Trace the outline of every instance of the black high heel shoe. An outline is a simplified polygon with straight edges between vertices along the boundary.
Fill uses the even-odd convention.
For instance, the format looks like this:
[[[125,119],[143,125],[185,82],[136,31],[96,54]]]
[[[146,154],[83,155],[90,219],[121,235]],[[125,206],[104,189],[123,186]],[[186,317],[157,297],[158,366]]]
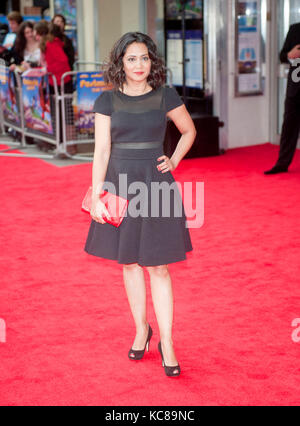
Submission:
[[[165,364],[163,355],[161,346],[161,342],[159,342],[158,345],[158,349],[160,353],[162,360],[162,366],[164,367],[165,373],[167,376],[171,377],[175,377],[180,375],[181,371],[179,364],[176,366],[166,366]],[[177,370],[177,371],[175,374],[174,372]]]
[[[140,360],[143,358],[146,348],[148,353],[149,351],[149,346],[151,338],[153,334],[152,328],[151,327],[149,323],[149,329],[146,344],[144,350],[133,350],[132,347],[129,351],[128,356],[131,360]],[[132,353],[134,356],[133,358],[131,355]]]

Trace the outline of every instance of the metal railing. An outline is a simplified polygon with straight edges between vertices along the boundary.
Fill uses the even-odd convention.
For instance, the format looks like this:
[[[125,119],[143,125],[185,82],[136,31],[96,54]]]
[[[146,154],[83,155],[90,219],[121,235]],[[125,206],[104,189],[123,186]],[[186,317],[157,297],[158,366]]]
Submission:
[[[93,67],[92,71],[97,73],[102,72],[103,62],[90,62],[78,61],[74,64],[78,71],[67,72],[62,76],[60,89],[54,75],[48,74],[53,80],[53,92],[50,96],[51,102],[51,115],[52,119],[53,135],[51,135],[28,128],[24,115],[24,106],[22,90],[22,76],[17,72],[14,74],[16,79],[16,91],[18,99],[20,123],[14,123],[6,117],[2,107],[2,101],[0,98],[0,128],[4,133],[6,128],[12,128],[21,134],[21,142],[5,142],[6,145],[14,147],[0,151],[0,156],[10,156],[26,158],[46,158],[53,159],[58,157],[67,158],[84,161],[92,161],[93,156],[93,152],[89,152],[78,154],[70,154],[68,147],[95,143],[94,127],[88,131],[84,131],[81,127],[78,121],[78,112],[76,112],[76,89],[70,93],[66,93],[66,80],[71,77],[73,85],[76,84],[78,75],[86,70],[79,69],[88,65]],[[24,153],[17,153],[9,154],[8,151],[14,150],[18,147],[25,149],[32,145],[26,144],[26,138],[33,138],[38,141],[43,141],[55,146],[56,150],[51,154],[34,154],[24,156]],[[171,70],[167,69],[169,76],[169,85],[172,86],[173,78]],[[94,70],[98,67],[100,69]]]
[[[0,150],[0,156],[18,157],[27,158],[35,158],[52,159],[64,152],[62,144],[60,144],[60,133],[61,125],[59,117],[60,105],[59,107],[60,98],[58,90],[57,80],[53,74],[49,73],[47,75],[52,77],[53,83],[53,92],[50,96],[52,125],[53,129],[53,135],[47,134],[43,132],[31,129],[27,125],[25,118],[25,108],[23,100],[22,83],[22,76],[16,71],[14,72],[10,71],[10,75],[15,77],[14,88],[16,96],[16,104],[18,112],[18,120],[16,121],[12,120],[10,114],[8,114],[6,108],[3,108],[5,100],[0,94],[0,117],[1,123],[0,127],[3,134],[7,134],[7,129],[12,129],[20,135],[20,141],[5,141],[4,145],[12,147],[11,148]],[[38,141],[46,142],[55,146],[56,150],[51,154],[29,154],[24,156],[24,153],[9,153],[9,151],[13,151],[19,148],[23,150],[32,146],[32,145],[26,143],[26,138],[33,138]],[[4,64],[0,64],[2,68],[2,72],[6,72],[7,68]]]

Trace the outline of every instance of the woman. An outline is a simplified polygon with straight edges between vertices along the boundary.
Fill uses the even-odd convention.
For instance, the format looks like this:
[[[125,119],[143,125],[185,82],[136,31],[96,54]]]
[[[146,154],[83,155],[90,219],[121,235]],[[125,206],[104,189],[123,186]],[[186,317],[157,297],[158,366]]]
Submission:
[[[75,61],[75,50],[72,41],[65,33],[66,22],[66,18],[62,15],[61,14],[57,14],[53,17],[52,22],[53,24],[58,25],[61,29],[63,34],[64,48],[65,52],[68,57],[70,67],[73,71],[73,69]]]
[[[63,36],[62,32],[59,26],[51,24],[49,30],[49,32],[47,36],[43,38],[40,44],[41,50],[44,55],[45,60],[47,67],[48,72],[53,74],[56,78],[57,84],[60,90],[61,84],[61,79],[64,74],[71,71],[68,60],[67,56],[64,51],[64,47]],[[65,92],[69,94],[69,88],[72,89],[72,81],[71,76],[67,76],[64,80],[65,86]],[[50,78],[50,88],[54,88],[54,83],[52,78]],[[55,92],[52,90],[53,94]]]
[[[108,213],[103,203],[99,201],[99,194],[106,182],[115,184],[117,195],[121,195],[119,179],[126,176],[126,189],[137,182],[141,182],[149,188],[153,182],[171,184],[175,181],[171,173],[190,149],[195,139],[196,131],[192,120],[175,89],[163,86],[166,74],[162,59],[158,57],[156,45],[149,36],[139,33],[127,33],[115,44],[110,55],[110,61],[105,72],[105,82],[113,83],[114,89],[103,92],[97,99],[94,107],[95,117],[95,136],[96,140],[93,167],[93,188],[91,218],[91,223],[85,247],[87,253],[100,257],[114,260],[123,265],[123,274],[126,291],[136,327],[136,337],[128,355],[131,360],[137,360],[142,358],[152,336],[152,329],[146,320],[146,290],[143,267],[147,269],[150,275],[152,297],[160,334],[159,351],[162,357],[166,375],[171,376],[178,376],[181,371],[174,352],[172,337],[173,307],[172,283],[167,264],[187,259],[185,253],[193,250],[184,212],[181,217],[175,217],[173,209],[169,217],[162,217],[161,210],[158,217],[149,215],[149,208],[146,217],[130,214],[130,209],[135,201],[132,195],[127,192],[128,212],[119,229],[105,222],[104,217],[108,218]],[[172,158],[166,157],[163,152],[163,145],[166,127],[166,115],[171,118],[182,133],[182,137]],[[150,192],[141,200],[146,204]],[[150,194],[149,206],[155,204]]]
[[[49,25],[47,21],[43,20],[34,25],[34,35],[35,39],[39,44],[44,43],[45,40],[49,33]],[[45,60],[45,56],[43,52],[41,52],[41,56],[40,63],[41,67],[46,68],[47,65]]]
[[[11,65],[10,68],[13,72],[17,68],[22,72],[27,69],[31,67],[36,67],[40,65],[41,53],[38,42],[34,36],[34,25],[30,22],[25,22],[21,24],[18,32],[14,47],[13,46],[12,55],[15,63]]]

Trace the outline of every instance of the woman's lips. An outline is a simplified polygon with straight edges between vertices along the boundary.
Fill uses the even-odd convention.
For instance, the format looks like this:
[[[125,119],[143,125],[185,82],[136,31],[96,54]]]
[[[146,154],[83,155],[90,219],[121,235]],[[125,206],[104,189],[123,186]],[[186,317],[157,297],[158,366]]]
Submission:
[[[135,72],[135,74],[141,75],[145,73],[143,72]]]

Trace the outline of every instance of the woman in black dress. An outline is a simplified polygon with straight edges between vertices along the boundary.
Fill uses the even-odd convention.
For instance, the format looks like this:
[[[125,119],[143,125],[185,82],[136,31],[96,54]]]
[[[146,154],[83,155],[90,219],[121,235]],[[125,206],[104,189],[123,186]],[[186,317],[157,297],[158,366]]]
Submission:
[[[93,190],[91,215],[92,219],[84,251],[92,255],[114,260],[123,265],[123,276],[129,303],[136,327],[136,336],[128,355],[131,360],[138,360],[142,358],[152,336],[152,329],[146,319],[146,291],[144,273],[144,267],[148,270],[150,277],[152,298],[160,334],[158,349],[161,355],[167,376],[179,376],[180,370],[173,347],[172,333],[173,313],[173,298],[172,283],[167,264],[186,260],[186,253],[193,250],[182,201],[177,187],[171,192],[162,191],[162,197],[159,201],[158,213],[151,188],[154,182],[170,187],[175,182],[172,173],[189,150],[195,140],[196,132],[193,122],[181,99],[174,88],[164,87],[166,70],[162,60],[157,53],[157,47],[150,37],[141,33],[127,33],[114,45],[104,74],[105,82],[113,84],[113,89],[102,92],[95,102],[95,148],[93,166]],[[103,203],[99,202],[99,193],[106,188],[109,192],[109,185],[113,184],[115,193],[129,200],[128,212],[118,229],[102,220],[108,213]],[[164,155],[163,146],[168,116],[172,119],[182,135],[172,159]],[[167,199],[170,208],[168,214],[160,208]],[[183,209],[180,217],[176,208],[180,204]],[[142,186],[138,203],[136,203],[138,191]],[[136,215],[139,206],[143,206]]]

